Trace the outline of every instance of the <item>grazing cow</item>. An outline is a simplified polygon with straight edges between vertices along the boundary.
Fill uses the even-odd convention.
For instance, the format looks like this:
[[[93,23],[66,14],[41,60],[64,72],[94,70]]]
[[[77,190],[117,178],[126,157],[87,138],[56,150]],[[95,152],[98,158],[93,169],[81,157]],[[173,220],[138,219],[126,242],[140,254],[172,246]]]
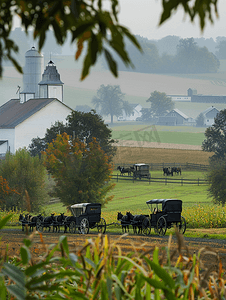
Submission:
[[[170,167],[164,167],[163,170],[163,175],[168,175],[166,176],[171,175],[173,176],[173,173]]]
[[[118,166],[117,169],[117,171],[118,169],[123,177],[123,174],[128,173],[128,176],[130,176],[133,171],[133,168],[132,167],[128,168],[123,168],[125,167]]]
[[[176,174],[180,174],[181,176],[181,168],[179,167],[172,167],[171,171]]]
[[[182,170],[181,172],[181,167],[177,167],[177,174],[180,174],[181,176]]]

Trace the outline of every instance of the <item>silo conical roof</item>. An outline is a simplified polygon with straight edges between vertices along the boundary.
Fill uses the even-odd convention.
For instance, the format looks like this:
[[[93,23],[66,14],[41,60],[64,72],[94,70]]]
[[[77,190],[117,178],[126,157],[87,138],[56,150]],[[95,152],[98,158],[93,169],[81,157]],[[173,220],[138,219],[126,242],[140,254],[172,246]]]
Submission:
[[[42,80],[43,81],[39,82],[39,85],[49,84],[58,85],[62,85],[63,83],[60,79],[60,75],[57,70],[56,67],[52,61],[50,60],[44,71],[44,73],[42,75]]]
[[[33,57],[31,56],[35,57],[33,56],[43,57],[43,55],[38,52],[35,48],[36,47],[33,47],[25,53],[25,57]]]

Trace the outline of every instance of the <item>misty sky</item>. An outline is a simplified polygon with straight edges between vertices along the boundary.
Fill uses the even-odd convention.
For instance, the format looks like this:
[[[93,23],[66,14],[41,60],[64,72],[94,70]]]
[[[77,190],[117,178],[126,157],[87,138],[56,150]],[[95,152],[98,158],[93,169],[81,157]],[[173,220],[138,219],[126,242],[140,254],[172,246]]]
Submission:
[[[163,25],[159,27],[158,25],[162,9],[161,0],[119,0],[120,8],[120,12],[119,17],[120,23],[130,29],[133,34],[137,34],[150,39],[155,39],[157,40],[169,35],[175,35],[183,38],[192,37],[196,38],[200,37],[209,38],[211,37],[215,39],[218,36],[226,36],[225,26],[226,27],[226,0],[218,0],[219,19],[215,18],[213,26],[209,21],[203,33],[200,32],[198,19],[192,25],[187,16],[185,19],[182,9],[178,11]],[[14,19],[14,28],[20,26],[18,19]],[[105,3],[110,3],[106,1]]]
[[[215,39],[218,36],[226,36],[226,0],[218,0],[219,19],[215,18],[214,25],[211,25],[208,21],[208,25],[202,34],[199,28],[199,23],[197,19],[194,25],[193,23],[192,25],[187,16],[184,21],[184,14],[182,9],[172,16],[170,20],[160,27],[158,25],[162,9],[161,6],[161,0],[119,0],[120,5],[121,9],[120,14],[120,22],[131,30],[133,34],[137,34],[150,39],[160,39],[164,37],[170,35],[174,35],[182,37],[180,38],[195,37],[193,38],[200,37],[209,38],[211,37]]]

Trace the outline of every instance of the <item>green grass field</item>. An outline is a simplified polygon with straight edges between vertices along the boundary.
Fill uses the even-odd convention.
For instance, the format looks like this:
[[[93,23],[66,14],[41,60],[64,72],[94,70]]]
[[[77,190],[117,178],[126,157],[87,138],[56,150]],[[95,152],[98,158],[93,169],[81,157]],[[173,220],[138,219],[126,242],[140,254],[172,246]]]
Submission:
[[[204,133],[177,132],[171,131],[170,129],[167,131],[163,131],[159,130],[156,126],[156,131],[150,130],[145,131],[113,130],[112,133],[112,139],[127,140],[140,141],[165,143],[178,144],[199,145],[201,146],[203,141],[205,137]]]
[[[111,180],[116,185],[109,195],[114,195],[114,198],[103,207],[102,208],[102,216],[106,221],[107,224],[118,223],[117,218],[117,214],[120,210],[124,215],[128,210],[133,214],[149,214],[151,213],[146,203],[149,199],[164,199],[168,198],[181,199],[183,202],[183,209],[182,214],[185,218],[187,223],[187,228],[185,236],[207,237],[205,232],[197,232],[197,228],[211,229],[222,229],[226,228],[226,207],[222,207],[218,205],[214,205],[211,198],[208,197],[208,186],[204,185],[185,185],[175,184],[153,183],[149,184],[148,182],[138,180],[133,183],[133,181],[121,181]],[[67,215],[71,215],[61,203],[54,203],[56,204],[46,205],[42,209],[42,213],[48,215],[51,213],[59,214],[63,212]],[[183,178],[192,179],[205,178],[205,172],[199,172],[183,171]],[[121,233],[121,226],[113,224],[115,225],[107,226],[107,232],[116,232]],[[208,233],[208,237],[213,238],[226,238],[226,232],[215,234],[213,232],[212,234]],[[12,226],[18,224],[18,213],[13,212]],[[151,173],[152,177],[157,176],[162,176],[162,171],[155,171]],[[173,232],[173,228],[165,233],[168,235]],[[4,211],[0,212],[0,217],[7,214]],[[152,234],[155,234],[152,228]],[[175,177],[180,178],[180,175]]]

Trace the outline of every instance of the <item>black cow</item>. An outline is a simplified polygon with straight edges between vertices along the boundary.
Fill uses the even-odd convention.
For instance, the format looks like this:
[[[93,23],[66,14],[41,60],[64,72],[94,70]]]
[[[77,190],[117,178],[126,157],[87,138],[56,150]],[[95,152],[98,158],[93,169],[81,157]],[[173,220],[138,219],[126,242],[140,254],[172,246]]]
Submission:
[[[181,176],[181,168],[179,167],[172,167],[171,171],[176,174],[180,174]]]
[[[173,176],[173,173],[171,168],[169,167],[164,167],[163,170],[163,175],[168,175],[166,176],[171,175]]]

